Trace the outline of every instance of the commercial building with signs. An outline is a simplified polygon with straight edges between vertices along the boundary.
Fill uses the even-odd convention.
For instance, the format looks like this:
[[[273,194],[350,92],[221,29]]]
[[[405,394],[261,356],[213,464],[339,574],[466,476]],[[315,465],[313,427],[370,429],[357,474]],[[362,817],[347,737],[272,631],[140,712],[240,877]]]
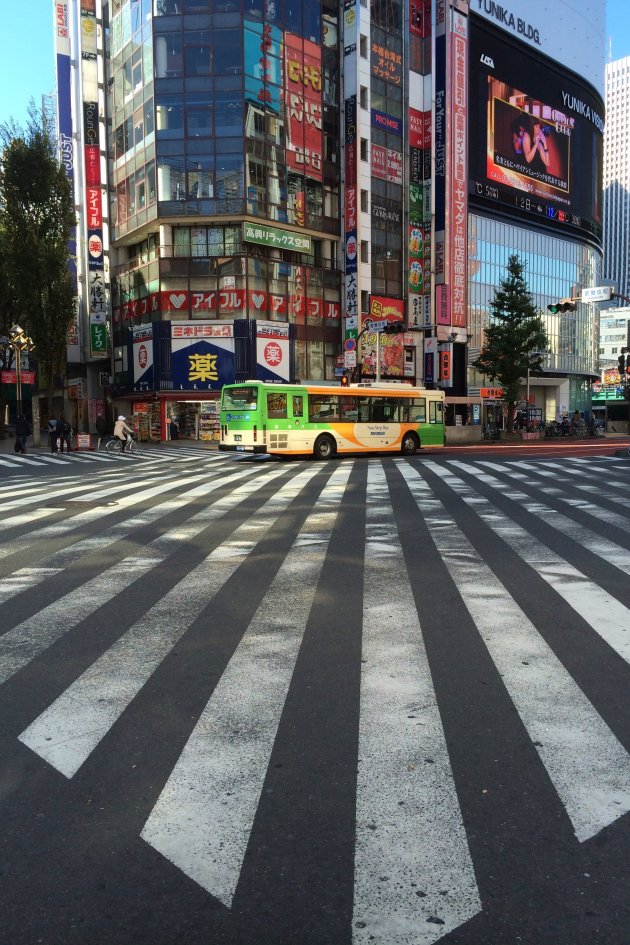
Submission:
[[[571,315],[548,315],[547,302],[598,284],[601,270],[602,100],[604,3],[572,0],[551,14],[544,0],[515,0],[508,9],[485,0],[412,0],[408,5],[390,0],[144,0],[58,0],[84,70],[96,69],[96,87],[82,77],[73,85],[72,128],[83,146],[72,149],[85,219],[80,226],[78,275],[83,315],[78,325],[89,362],[86,398],[94,398],[96,328],[100,323],[99,296],[110,322],[112,401],[141,418],[148,436],[212,434],[217,392],[224,380],[254,375],[270,379],[333,379],[342,373],[443,385],[464,422],[481,420],[480,411],[465,411],[486,382],[466,366],[482,342],[492,299],[512,252],[523,258],[533,299],[545,314],[550,343],[546,374],[530,388],[536,404],[549,419],[564,410],[588,409],[597,366],[597,307],[581,303]],[[380,336],[374,329],[394,322],[406,330]],[[60,80],[60,135],[65,136]]]
[[[612,283],[621,295],[630,297],[630,245],[628,234],[630,219],[630,56],[606,64],[605,71],[606,125],[604,140],[604,272],[608,281]]]
[[[599,363],[600,377],[593,387],[593,413],[604,421],[609,432],[627,432],[628,412],[628,403],[625,398],[625,390],[630,380],[627,369],[630,364],[630,307],[610,308],[600,314],[600,332]]]

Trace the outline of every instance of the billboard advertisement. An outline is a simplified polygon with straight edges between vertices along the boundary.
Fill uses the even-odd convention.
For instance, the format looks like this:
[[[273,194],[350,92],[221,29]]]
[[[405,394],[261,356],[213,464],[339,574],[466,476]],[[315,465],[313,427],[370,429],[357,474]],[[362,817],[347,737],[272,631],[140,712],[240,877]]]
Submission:
[[[382,379],[401,379],[404,375],[404,334],[385,334],[379,331],[378,345],[380,356],[380,375]],[[404,324],[404,312],[405,302],[401,299],[372,295],[370,299],[370,310],[363,327],[369,329],[369,322],[393,324]],[[361,359],[364,375],[376,375],[377,333],[367,330],[361,339]]]
[[[523,46],[506,42],[505,35],[471,17],[470,49],[469,198],[472,203],[506,209],[554,228],[585,235],[599,242],[602,234],[601,192],[603,176],[603,143],[604,109],[602,100],[582,78],[565,71]]]
[[[504,41],[508,35],[539,52],[565,64],[567,68],[582,76],[602,94],[604,87],[604,69],[606,46],[606,0],[565,0],[561,3],[550,4],[548,0],[511,0],[505,4],[487,0],[471,0],[469,10],[501,29]]]
[[[320,46],[299,36],[286,32],[284,36],[285,79],[284,86],[285,128],[287,141],[286,154],[287,167],[322,182],[323,129],[322,120],[322,71]]]

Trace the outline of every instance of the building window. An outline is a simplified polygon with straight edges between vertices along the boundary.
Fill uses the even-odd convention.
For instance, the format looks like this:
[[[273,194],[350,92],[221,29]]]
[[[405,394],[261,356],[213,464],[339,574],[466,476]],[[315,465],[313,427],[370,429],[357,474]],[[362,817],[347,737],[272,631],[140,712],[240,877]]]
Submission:
[[[365,59],[369,58],[368,57],[368,41],[366,36],[362,35],[360,37],[360,56]]]
[[[360,193],[360,206],[362,212],[368,212],[368,193],[366,189],[362,189]]]
[[[361,262],[366,263],[369,261],[368,256],[368,241],[361,241]]]
[[[367,109],[368,105],[368,92],[367,87],[361,85],[360,90],[360,107],[363,109]]]
[[[365,313],[369,312],[369,291],[365,290],[361,290],[360,297],[360,303],[361,313]]]
[[[368,142],[366,138],[361,138],[360,145],[360,156],[361,160],[367,162],[368,158]]]

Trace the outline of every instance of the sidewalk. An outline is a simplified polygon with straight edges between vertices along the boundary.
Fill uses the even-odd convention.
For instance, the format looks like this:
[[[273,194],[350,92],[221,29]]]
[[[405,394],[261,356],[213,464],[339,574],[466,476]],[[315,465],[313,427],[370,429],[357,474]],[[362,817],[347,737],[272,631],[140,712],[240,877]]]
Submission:
[[[181,439],[158,443],[156,442],[148,444],[143,442],[142,446],[154,448],[187,448],[218,450],[218,442],[210,442]],[[39,448],[32,445],[33,439],[30,435],[27,440],[26,453],[30,453],[51,452],[47,434],[42,434]],[[5,440],[0,439],[0,454],[14,454],[15,435],[11,434]],[[96,448],[97,436],[91,436],[92,449],[77,449],[73,446],[72,452],[94,452]],[[105,443],[112,437],[108,435],[101,439],[101,452],[105,447]],[[73,445],[75,440],[73,436]]]
[[[444,448],[444,452],[455,453],[520,451],[525,452],[536,451],[540,453],[552,450],[587,449],[591,453],[603,452],[609,454],[617,450],[626,452],[630,446],[630,435],[607,434],[602,438],[587,437],[583,438],[569,437],[560,437],[537,440],[495,441],[483,441],[471,444],[449,444]],[[180,439],[158,443],[142,444],[152,449],[178,449],[193,448],[197,450],[218,451],[218,442],[213,442]],[[40,447],[32,447],[32,437],[27,438],[27,455],[30,453],[51,452],[47,436],[42,436]],[[0,454],[13,454],[15,437],[11,435],[0,442]],[[105,443],[109,437],[104,437],[101,443],[101,452]],[[73,450],[73,452],[93,452],[94,450]],[[92,437],[91,442],[96,445],[96,437]]]

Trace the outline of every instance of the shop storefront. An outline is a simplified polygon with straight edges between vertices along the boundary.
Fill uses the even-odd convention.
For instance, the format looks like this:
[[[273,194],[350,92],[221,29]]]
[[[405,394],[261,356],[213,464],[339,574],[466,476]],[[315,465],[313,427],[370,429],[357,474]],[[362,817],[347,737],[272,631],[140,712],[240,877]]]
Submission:
[[[147,442],[178,440],[209,442],[218,441],[220,434],[219,414],[221,389],[226,384],[252,377],[268,381],[288,382],[294,379],[293,325],[263,322],[191,322],[179,320],[171,322],[155,322],[133,327],[128,335],[128,385],[116,391],[113,398],[121,413],[131,416],[140,440]]]
[[[482,424],[483,402],[482,397],[452,397],[446,396],[445,403],[446,444],[459,443],[473,443],[481,441],[483,428]]]

